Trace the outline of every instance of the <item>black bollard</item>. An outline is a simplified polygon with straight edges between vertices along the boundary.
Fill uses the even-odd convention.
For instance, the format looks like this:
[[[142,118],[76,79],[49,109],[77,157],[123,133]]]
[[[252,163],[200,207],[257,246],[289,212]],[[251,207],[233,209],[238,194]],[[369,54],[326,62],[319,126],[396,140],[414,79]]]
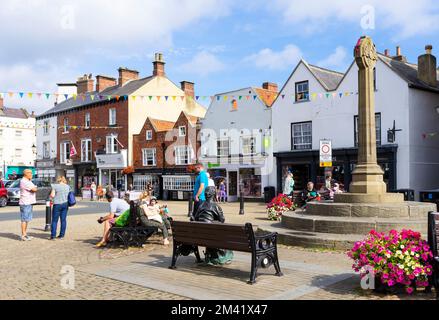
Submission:
[[[50,199],[46,201],[46,220],[45,231],[47,232],[51,230],[51,203]]]
[[[244,209],[244,199],[243,194],[244,193],[240,192],[240,208],[239,215],[243,215],[245,214]]]
[[[193,192],[191,192],[189,193],[188,210],[188,217],[192,217],[191,216],[193,213],[193,207],[194,201],[193,196]]]

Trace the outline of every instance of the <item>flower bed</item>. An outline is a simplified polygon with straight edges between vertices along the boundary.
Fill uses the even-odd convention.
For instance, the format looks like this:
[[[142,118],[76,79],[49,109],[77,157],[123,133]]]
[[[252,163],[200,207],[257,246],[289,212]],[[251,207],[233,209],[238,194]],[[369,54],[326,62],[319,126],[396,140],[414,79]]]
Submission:
[[[432,273],[432,267],[430,262],[433,255],[427,242],[422,239],[420,233],[409,230],[403,230],[400,232],[393,230],[386,234],[377,232],[373,229],[368,235],[365,240],[355,243],[354,247],[348,252],[348,256],[354,260],[353,269],[363,277],[367,275],[367,269],[373,270],[375,279],[380,281],[385,288],[403,287],[409,295],[417,288],[424,288],[429,285],[428,278]]]
[[[283,194],[279,194],[278,196],[273,199],[272,200],[267,206],[267,209],[268,219],[274,221],[279,221],[280,219],[284,213],[294,209],[294,205],[292,201],[288,196]]]

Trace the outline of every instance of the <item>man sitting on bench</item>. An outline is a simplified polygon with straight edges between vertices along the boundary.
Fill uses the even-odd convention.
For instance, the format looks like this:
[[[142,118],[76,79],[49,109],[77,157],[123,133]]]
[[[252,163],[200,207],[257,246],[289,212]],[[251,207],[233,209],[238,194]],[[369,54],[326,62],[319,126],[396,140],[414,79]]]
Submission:
[[[114,225],[116,218],[130,210],[130,205],[125,201],[121,199],[115,198],[112,191],[108,191],[105,196],[110,205],[110,213],[106,216],[99,219],[97,223],[104,224],[104,231],[102,240],[95,246],[100,247],[105,247],[109,239],[110,228]]]
[[[218,204],[214,202],[216,195],[216,187],[207,187],[205,190],[206,201],[200,204],[194,215],[193,220],[201,222],[211,223],[217,221],[221,223],[225,222],[224,214],[221,208]],[[231,250],[227,250],[215,248],[206,248],[205,257],[205,263],[211,265],[217,265],[230,264],[233,258],[233,253]]]

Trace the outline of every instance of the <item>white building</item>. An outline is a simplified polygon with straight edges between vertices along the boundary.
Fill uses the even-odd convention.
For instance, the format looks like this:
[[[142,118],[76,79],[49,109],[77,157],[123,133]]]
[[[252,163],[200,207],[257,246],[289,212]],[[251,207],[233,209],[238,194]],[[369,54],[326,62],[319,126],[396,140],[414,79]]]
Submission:
[[[2,97],[0,100],[0,167],[1,177],[8,179],[10,175],[14,175],[21,176],[24,169],[34,169],[35,163],[35,118],[33,114],[29,114],[25,109],[15,109],[5,107]]]
[[[200,160],[206,167],[217,184],[224,178],[229,202],[237,199],[241,190],[245,198],[263,198],[264,187],[271,185],[270,177],[273,164],[271,137],[271,105],[277,94],[277,84],[264,83],[262,88],[255,88],[251,87],[216,95],[213,100],[202,123],[201,138],[202,143]]]
[[[58,175],[64,175],[64,171],[60,169],[57,170],[57,166],[56,162],[57,156],[57,141],[58,119],[56,114],[54,114],[44,118],[38,118],[36,121],[36,143],[37,151],[36,172],[39,178],[42,178],[47,180],[54,181]],[[58,83],[58,90],[56,100],[56,106],[66,100],[66,95],[70,96],[77,93],[77,83]]]
[[[313,66],[301,60],[282,89],[272,108],[274,151],[276,169],[273,174],[278,189],[282,188],[286,170],[292,170],[295,176],[296,189],[302,189],[307,181],[317,182],[317,188],[324,182],[325,176],[332,172],[332,177],[348,188],[357,158],[356,140],[358,105],[358,69],[354,61],[345,74]],[[389,192],[396,189],[414,189],[417,197],[420,191],[439,187],[439,85],[437,79],[436,61],[429,52],[419,58],[422,66],[418,73],[418,65],[407,63],[398,46],[396,56],[390,57],[386,49],[386,54],[379,54],[375,70],[375,97],[378,152],[378,161],[384,170]],[[320,168],[319,157],[319,143],[321,139],[331,139],[333,149],[333,168]],[[396,129],[394,141],[388,137],[389,129],[394,129],[394,123]]]

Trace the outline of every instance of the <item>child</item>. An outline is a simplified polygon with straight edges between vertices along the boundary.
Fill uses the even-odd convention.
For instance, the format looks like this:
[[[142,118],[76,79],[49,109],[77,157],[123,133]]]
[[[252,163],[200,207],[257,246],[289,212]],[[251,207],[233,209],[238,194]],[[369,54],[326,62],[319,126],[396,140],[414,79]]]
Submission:
[[[225,203],[227,198],[226,187],[224,179],[223,178],[220,182],[219,187],[219,202],[223,202]]]

